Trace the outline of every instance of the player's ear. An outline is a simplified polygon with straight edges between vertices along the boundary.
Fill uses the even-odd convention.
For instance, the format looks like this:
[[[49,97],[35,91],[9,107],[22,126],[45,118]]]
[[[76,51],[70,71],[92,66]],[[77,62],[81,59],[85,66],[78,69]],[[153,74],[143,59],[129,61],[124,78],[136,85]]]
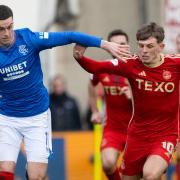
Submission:
[[[165,45],[162,41],[159,45],[161,50],[163,50],[165,46]]]

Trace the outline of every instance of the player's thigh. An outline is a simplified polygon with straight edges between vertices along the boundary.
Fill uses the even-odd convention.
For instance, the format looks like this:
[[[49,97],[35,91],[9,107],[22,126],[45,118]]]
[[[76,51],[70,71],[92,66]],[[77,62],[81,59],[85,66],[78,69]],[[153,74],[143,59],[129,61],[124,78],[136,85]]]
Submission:
[[[158,155],[150,155],[146,161],[143,168],[143,176],[146,177],[153,177],[157,179],[160,178],[165,171],[167,169],[168,165],[167,161],[160,156]]]
[[[27,161],[29,162],[42,163],[48,163],[48,159],[52,152],[52,145],[51,126],[51,122],[50,113],[51,112],[47,111],[37,116],[34,116],[27,120],[30,125],[28,126],[27,127],[25,131],[23,131],[25,147],[27,157]]]
[[[14,161],[12,162],[16,163],[18,155],[20,149],[20,145],[22,141],[22,137],[23,138],[21,134],[16,127],[15,123],[10,123],[8,119],[4,118],[6,119],[0,117],[0,161]]]
[[[121,171],[124,176],[135,176],[135,177],[142,174],[143,168],[143,166],[148,156],[148,148],[146,144],[144,144],[144,142],[136,138],[132,137],[128,137],[127,140],[125,149],[121,165]]]

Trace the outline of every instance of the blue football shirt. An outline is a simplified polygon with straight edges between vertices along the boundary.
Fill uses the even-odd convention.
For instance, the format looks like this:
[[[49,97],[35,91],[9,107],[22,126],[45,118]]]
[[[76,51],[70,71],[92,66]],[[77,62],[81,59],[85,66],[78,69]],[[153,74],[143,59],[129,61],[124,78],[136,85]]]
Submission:
[[[11,47],[7,48],[0,48],[0,110],[0,114],[16,117],[27,117],[39,114],[47,110],[49,106],[49,96],[46,88],[43,83],[43,77],[39,55],[40,51],[47,49],[72,43],[77,43],[86,46],[100,47],[101,39],[96,37],[92,36],[79,32],[73,32],[69,31],[65,32],[33,32],[27,28],[23,29],[15,30],[15,42]]]

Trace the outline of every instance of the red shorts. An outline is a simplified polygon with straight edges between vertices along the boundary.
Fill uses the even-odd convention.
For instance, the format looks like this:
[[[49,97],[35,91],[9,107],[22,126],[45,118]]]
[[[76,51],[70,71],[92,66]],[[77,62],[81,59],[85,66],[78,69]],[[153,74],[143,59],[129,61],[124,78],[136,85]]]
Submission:
[[[150,155],[158,155],[160,156],[169,164],[172,157],[172,153],[174,152],[175,147],[177,143],[177,137],[175,136],[171,137],[163,137],[163,139],[161,140],[150,141],[140,140],[136,138],[128,137],[127,140],[124,155],[121,167],[121,170],[123,175],[132,176],[137,175],[142,173],[144,164],[147,159]]]
[[[101,150],[103,150],[103,149],[111,147],[114,148],[120,152],[122,152],[124,149],[126,141],[127,135],[117,131],[110,131],[106,129],[104,129],[102,139],[101,146]]]

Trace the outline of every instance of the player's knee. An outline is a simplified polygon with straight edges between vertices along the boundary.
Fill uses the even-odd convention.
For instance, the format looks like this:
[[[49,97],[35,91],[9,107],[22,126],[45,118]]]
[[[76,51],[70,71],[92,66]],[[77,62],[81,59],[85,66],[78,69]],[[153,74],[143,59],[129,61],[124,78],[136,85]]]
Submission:
[[[155,171],[147,170],[147,169],[143,171],[143,180],[156,180],[160,178],[159,175],[159,173]]]
[[[28,162],[27,167],[27,171],[29,180],[44,180],[46,179],[47,169],[47,163],[33,162]]]
[[[0,171],[3,172],[1,171],[10,172],[14,172],[15,167],[15,163],[13,162],[0,162]]]
[[[35,173],[29,173],[28,176],[29,179],[27,180],[45,180],[46,179],[46,175],[39,172]]]
[[[116,162],[113,158],[107,157],[105,158],[103,158],[102,161],[103,170],[108,173],[110,173],[114,170],[116,166]]]

